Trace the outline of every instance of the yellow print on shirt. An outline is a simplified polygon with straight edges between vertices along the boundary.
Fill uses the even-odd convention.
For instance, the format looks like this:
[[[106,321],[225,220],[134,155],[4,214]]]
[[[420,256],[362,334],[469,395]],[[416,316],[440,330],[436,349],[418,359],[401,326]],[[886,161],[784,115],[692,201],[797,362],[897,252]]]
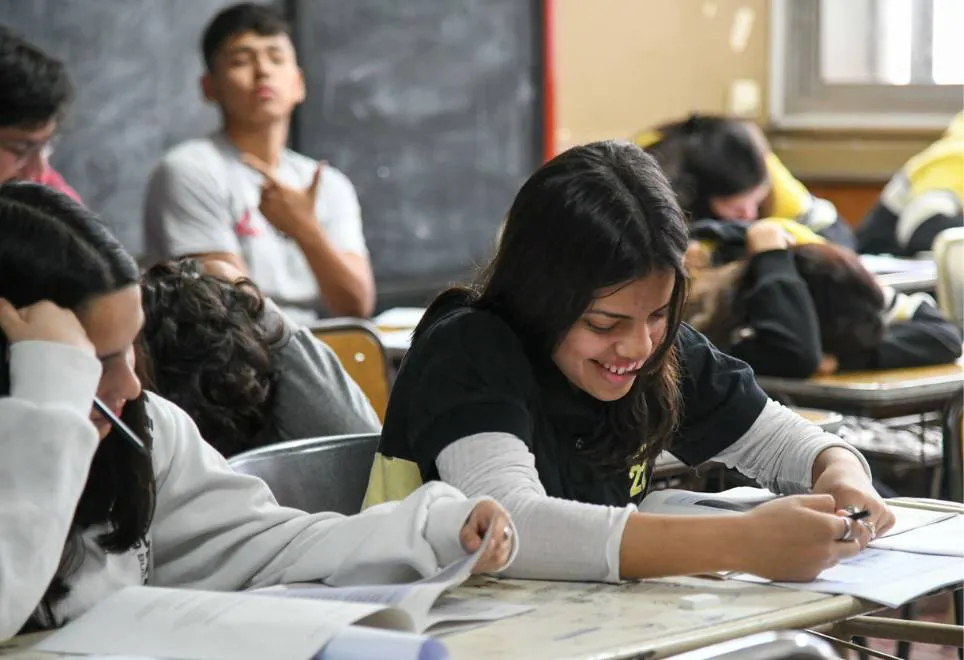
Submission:
[[[647,470],[647,462],[643,461],[642,463],[631,466],[629,473],[630,478],[632,482],[630,488],[630,497],[634,497],[645,491]]]

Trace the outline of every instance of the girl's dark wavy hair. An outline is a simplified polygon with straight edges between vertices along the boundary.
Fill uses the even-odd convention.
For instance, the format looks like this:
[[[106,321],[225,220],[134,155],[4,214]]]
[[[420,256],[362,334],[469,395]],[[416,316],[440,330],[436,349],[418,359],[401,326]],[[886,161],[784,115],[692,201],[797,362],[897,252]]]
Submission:
[[[823,353],[841,357],[872,348],[882,341],[884,330],[882,315],[885,303],[883,292],[872,273],[862,264],[857,254],[851,250],[831,243],[815,243],[789,247],[795,267],[809,292],[820,335],[819,354],[811,355],[811,362],[817,364]],[[685,314],[685,318],[722,350],[732,347],[734,333],[748,324],[746,297],[753,285],[745,259],[716,268],[704,270],[692,287]]]
[[[98,297],[138,284],[138,265],[95,215],[60,193],[41,185],[29,183],[0,184],[0,295],[18,308],[47,300],[70,310],[79,310]],[[80,535],[91,527],[105,525],[107,530],[96,539],[105,552],[120,553],[136,547],[146,536],[153,518],[156,488],[151,455],[135,448],[114,429],[99,444],[92,461],[86,485],[75,510],[71,528],[59,568],[26,629],[38,629],[53,625],[52,607],[68,593],[67,580],[83,560]],[[152,442],[144,393],[124,406],[121,418],[150,449]],[[10,395],[8,344],[0,332],[0,396]]]
[[[618,401],[602,404],[606,414],[593,442],[586,443],[583,453],[599,474],[620,472],[644,459],[652,462],[671,441],[680,419],[679,361],[675,345],[687,288],[682,262],[688,239],[684,219],[671,188],[653,158],[633,144],[607,141],[572,148],[543,165],[523,184],[508,213],[497,251],[475,286],[449,289],[434,301],[416,335],[420,333],[436,311],[458,302],[497,314],[513,327],[531,352],[547,359],[601,290],[664,271],[673,272],[675,279],[665,338],[645,363],[629,393]]]
[[[284,327],[269,328],[263,322],[265,303],[260,292],[250,279],[229,282],[204,272],[200,263],[192,258],[155,265],[144,274],[141,281],[145,322],[139,345],[138,372],[145,386],[177,404],[193,418],[205,440],[227,457],[264,444],[271,430],[270,413],[277,379],[270,356],[284,337]]]
[[[662,138],[646,148],[663,169],[679,199],[680,205],[692,220],[715,217],[710,207],[710,198],[731,196],[751,190],[765,181],[768,176],[764,153],[749,131],[740,121],[724,117],[694,114],[684,120],[665,124],[657,128]]]

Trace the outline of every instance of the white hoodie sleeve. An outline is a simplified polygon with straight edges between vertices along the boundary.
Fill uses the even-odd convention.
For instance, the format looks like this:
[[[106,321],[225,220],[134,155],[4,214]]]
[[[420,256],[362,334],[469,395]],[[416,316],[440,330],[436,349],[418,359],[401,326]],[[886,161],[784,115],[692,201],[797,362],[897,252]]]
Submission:
[[[98,445],[98,434],[88,417],[101,373],[100,361],[77,349],[61,344],[37,341],[25,341],[12,344],[10,354],[11,391],[9,396],[0,399],[0,641],[16,634],[32,614],[57,570],[75,509],[85,485],[91,461]]]
[[[154,559],[154,585],[226,590],[234,590],[283,583],[320,580],[331,585],[403,582],[432,574],[445,565],[465,555],[458,540],[459,531],[479,499],[468,500],[455,488],[438,482],[427,484],[401,502],[387,503],[351,517],[333,513],[308,514],[279,506],[262,480],[233,472],[220,455],[202,440],[191,418],[173,404],[152,394],[149,409],[153,424],[158,497],[152,536]]]

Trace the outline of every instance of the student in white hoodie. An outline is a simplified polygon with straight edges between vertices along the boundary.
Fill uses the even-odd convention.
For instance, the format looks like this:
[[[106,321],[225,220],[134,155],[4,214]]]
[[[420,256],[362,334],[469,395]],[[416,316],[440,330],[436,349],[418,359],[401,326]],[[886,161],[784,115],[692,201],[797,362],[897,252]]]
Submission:
[[[263,481],[231,472],[222,457],[203,441],[190,417],[170,402],[143,391],[134,373],[133,344],[143,322],[136,264],[97,218],[61,194],[35,184],[0,185],[0,426],[0,641],[21,631],[62,625],[124,585],[139,584],[220,590],[236,590],[295,581],[321,580],[333,585],[408,581],[423,576],[479,547],[488,528],[494,536],[474,571],[498,571],[512,559],[514,530],[506,513],[491,499],[467,500],[451,486],[430,483],[402,501],[349,518],[331,513],[310,514],[278,506]],[[149,451],[140,451],[91,406],[95,395],[143,439]]]

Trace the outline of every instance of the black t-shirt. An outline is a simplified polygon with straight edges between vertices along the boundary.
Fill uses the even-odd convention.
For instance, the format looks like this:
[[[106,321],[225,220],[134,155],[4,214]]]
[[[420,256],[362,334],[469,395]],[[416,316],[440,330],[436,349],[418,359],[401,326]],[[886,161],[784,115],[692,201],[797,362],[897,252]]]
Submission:
[[[620,474],[599,475],[587,462],[580,448],[594,437],[608,404],[572,386],[550,359],[530,356],[511,326],[493,313],[462,307],[442,311],[415,340],[396,377],[383,428],[379,454],[393,463],[416,463],[423,482],[440,478],[434,462],[444,447],[465,437],[485,432],[506,432],[520,438],[534,455],[536,468],[548,495],[590,503],[618,506],[640,501],[645,494],[651,466],[637,465]],[[720,453],[746,432],[761,412],[767,400],[746,364],[717,351],[702,335],[684,324],[677,341],[681,361],[684,419],[669,450],[688,465],[697,465]]]

